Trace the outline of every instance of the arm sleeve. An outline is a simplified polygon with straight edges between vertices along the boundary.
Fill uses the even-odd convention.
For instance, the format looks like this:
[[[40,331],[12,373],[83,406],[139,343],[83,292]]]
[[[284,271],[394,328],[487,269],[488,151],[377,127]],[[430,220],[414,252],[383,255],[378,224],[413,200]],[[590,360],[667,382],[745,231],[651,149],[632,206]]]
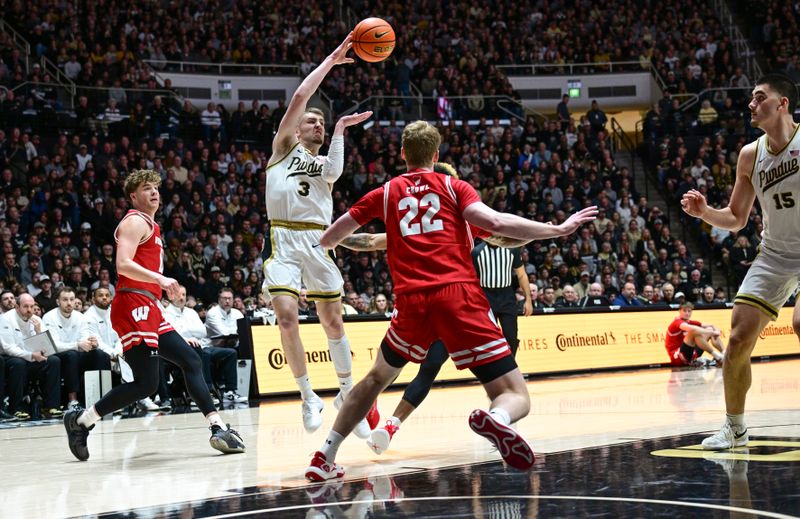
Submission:
[[[360,199],[349,211],[350,216],[361,226],[376,218],[384,219],[383,208],[383,202],[385,186],[382,186],[370,192]]]
[[[336,135],[332,137],[327,157],[325,157],[322,172],[322,178],[329,183],[334,183],[342,175],[344,164],[344,144],[342,135]]]

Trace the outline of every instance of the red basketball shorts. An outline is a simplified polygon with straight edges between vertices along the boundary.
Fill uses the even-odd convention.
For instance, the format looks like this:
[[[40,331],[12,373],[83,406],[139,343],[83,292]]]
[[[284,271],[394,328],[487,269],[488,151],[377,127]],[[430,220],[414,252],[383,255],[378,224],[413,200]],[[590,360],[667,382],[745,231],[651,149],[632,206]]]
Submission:
[[[392,349],[407,360],[418,363],[425,359],[429,347],[437,338],[443,341],[451,358],[458,369],[472,368],[498,360],[511,354],[508,344],[496,322],[482,289],[475,283],[453,283],[425,291],[398,295],[394,313],[385,339]]]
[[[119,336],[123,347],[123,352],[138,344],[143,342],[147,347],[158,348],[158,340],[160,335],[175,329],[164,319],[161,306],[157,303],[144,295],[128,292],[118,292],[113,300],[110,313],[112,326]]]

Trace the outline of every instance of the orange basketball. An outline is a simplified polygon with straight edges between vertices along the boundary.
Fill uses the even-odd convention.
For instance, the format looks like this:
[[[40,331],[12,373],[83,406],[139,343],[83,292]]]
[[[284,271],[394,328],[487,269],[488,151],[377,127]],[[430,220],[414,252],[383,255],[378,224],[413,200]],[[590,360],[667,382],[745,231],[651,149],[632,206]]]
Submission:
[[[384,60],[391,54],[395,46],[395,32],[389,23],[382,19],[378,18],[367,18],[358,23],[353,32],[353,49],[358,57],[363,60],[369,62],[379,62]]]

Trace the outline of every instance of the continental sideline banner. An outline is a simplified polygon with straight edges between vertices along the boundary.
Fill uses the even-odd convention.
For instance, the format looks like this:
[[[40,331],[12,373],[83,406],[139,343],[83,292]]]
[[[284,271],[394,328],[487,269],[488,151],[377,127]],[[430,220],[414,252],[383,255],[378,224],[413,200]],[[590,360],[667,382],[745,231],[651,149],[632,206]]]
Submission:
[[[669,360],[664,345],[667,326],[678,314],[677,310],[595,313],[549,314],[519,317],[519,349],[516,358],[522,372],[528,374],[571,372],[668,364]],[[266,396],[296,392],[297,388],[281,347],[278,326],[252,326],[253,350],[259,394]],[[327,347],[327,339],[319,323],[300,324],[300,334],[305,347],[308,370],[314,390],[338,389],[338,383]],[[357,382],[370,370],[389,323],[388,321],[344,323],[353,353],[353,378]],[[754,352],[755,357],[800,354],[800,345],[792,327],[792,307],[783,307],[776,322],[771,322],[762,333]],[[725,344],[730,331],[731,309],[694,310],[692,318],[721,328]],[[460,371],[448,360],[436,380],[474,380],[469,370]],[[417,373],[417,366],[410,362],[394,385],[408,384]]]

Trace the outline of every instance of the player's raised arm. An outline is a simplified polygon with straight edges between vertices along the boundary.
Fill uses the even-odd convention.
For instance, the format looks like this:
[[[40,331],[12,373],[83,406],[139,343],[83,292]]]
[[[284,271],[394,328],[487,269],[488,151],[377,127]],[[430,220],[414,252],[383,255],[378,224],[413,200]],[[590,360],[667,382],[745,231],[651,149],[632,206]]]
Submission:
[[[737,161],[735,184],[727,207],[720,209],[711,208],[707,204],[706,198],[698,191],[693,189],[683,195],[681,202],[683,210],[691,216],[698,217],[713,226],[735,232],[741,229],[747,224],[748,218],[756,196],[751,180],[751,175],[754,169],[758,141],[749,144],[743,148]]]
[[[325,158],[322,173],[323,180],[333,184],[342,174],[344,165],[344,132],[347,127],[355,125],[365,121],[371,117],[373,113],[372,111],[361,112],[341,117],[337,122],[331,140],[328,154]]]
[[[287,110],[282,119],[273,140],[273,155],[284,155],[296,142],[295,131],[310,99],[319,87],[326,75],[335,65],[353,63],[353,59],[346,56],[352,45],[352,31],[337,48],[315,69],[306,77],[295,92],[288,105]]]

